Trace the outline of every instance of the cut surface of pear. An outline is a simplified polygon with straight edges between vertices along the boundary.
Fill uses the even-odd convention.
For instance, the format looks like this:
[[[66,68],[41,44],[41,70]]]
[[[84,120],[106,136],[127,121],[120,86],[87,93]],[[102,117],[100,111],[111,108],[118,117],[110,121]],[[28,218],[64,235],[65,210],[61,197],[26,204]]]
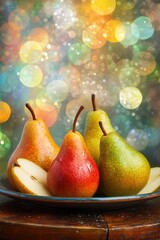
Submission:
[[[47,186],[47,172],[39,166],[36,164],[27,159],[20,158],[19,160],[18,158],[12,169],[12,177],[17,188],[20,192],[30,194],[42,196],[51,196],[51,194],[48,189]]]
[[[153,167],[155,168],[151,168],[150,173],[149,179],[147,183],[144,187],[138,194],[142,194],[151,193],[156,191],[160,189],[160,167]]]
[[[155,180],[159,175],[160,177],[160,167],[154,167],[150,169],[150,174],[147,184],[152,183],[150,182],[154,182],[152,181]]]
[[[148,184],[146,184],[146,186],[137,194],[143,194],[150,193],[160,190],[160,176],[158,176],[158,177]]]

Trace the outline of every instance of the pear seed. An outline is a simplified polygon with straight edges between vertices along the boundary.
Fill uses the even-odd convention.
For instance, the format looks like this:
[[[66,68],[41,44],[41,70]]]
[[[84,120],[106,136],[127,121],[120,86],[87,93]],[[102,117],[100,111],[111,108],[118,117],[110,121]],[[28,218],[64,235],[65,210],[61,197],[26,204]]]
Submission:
[[[38,180],[33,176],[31,176],[32,181],[33,180]]]
[[[20,166],[16,161],[14,164],[14,167],[20,167]]]

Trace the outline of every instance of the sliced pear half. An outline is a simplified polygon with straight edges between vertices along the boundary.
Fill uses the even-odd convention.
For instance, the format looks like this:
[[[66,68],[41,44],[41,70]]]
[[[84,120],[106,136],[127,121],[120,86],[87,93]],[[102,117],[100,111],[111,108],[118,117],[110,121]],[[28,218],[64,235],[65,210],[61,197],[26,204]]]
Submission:
[[[12,169],[12,176],[15,184],[17,188],[20,192],[25,193],[42,196],[51,196],[51,194],[47,188],[47,172],[39,166],[36,164],[27,159],[21,158],[19,158],[15,163]]]
[[[148,184],[152,182],[154,180],[159,176],[160,176],[160,167],[154,167],[150,169],[150,174],[148,182]]]
[[[160,190],[160,167],[153,167],[155,168],[151,168],[150,173],[149,179],[147,183],[144,187],[138,194],[152,193],[153,192]]]

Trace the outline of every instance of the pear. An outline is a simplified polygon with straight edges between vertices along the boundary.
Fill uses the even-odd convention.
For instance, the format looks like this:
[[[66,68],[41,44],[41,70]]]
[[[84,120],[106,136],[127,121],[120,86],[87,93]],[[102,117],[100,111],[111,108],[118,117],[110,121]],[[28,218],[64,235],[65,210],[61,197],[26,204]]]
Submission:
[[[43,120],[39,119],[36,119],[35,113],[34,112],[30,105],[27,102],[26,107],[30,110],[33,119],[27,121],[24,127],[20,141],[16,148],[12,154],[8,162],[7,171],[8,178],[12,185],[14,185],[14,181],[13,181],[11,172],[13,167],[15,163],[18,158],[26,158],[40,166],[45,170],[48,171],[50,167],[52,162],[57,155],[59,151],[59,147],[54,140],[51,135],[48,128]]]
[[[150,174],[147,184],[143,187],[145,188],[141,189],[139,193],[137,194],[143,194],[150,193],[160,190],[160,167],[154,167],[150,169]]]
[[[19,158],[15,163],[12,169],[11,174],[12,172],[12,177],[17,188],[20,192],[30,194],[41,196],[52,196],[47,187],[47,172],[39,166],[36,164],[27,159]]]
[[[131,147],[120,135],[116,132],[107,133],[104,128],[102,122],[98,122],[103,133],[100,142],[100,156],[99,169],[101,178],[100,183],[102,192],[107,196],[119,196],[132,195],[136,194],[146,185],[149,178],[150,172],[150,165],[148,161],[144,155]]]
[[[100,150],[99,146],[100,144],[100,139],[102,135],[103,135],[101,130],[99,127],[99,121],[102,121],[106,127],[107,133],[115,131],[111,124],[110,120],[106,112],[100,109],[97,109],[96,106],[95,98],[95,94],[92,94],[92,99],[93,111],[88,112],[86,119],[85,125],[84,136],[84,140],[88,148],[90,153],[97,164],[97,166],[99,162]]]
[[[77,119],[80,113],[84,108],[82,105],[76,115],[73,125],[73,129],[68,131],[64,137],[60,150],[57,156],[53,162],[48,172],[48,177],[47,179],[49,191],[55,196],[60,197],[92,197],[95,193],[98,187],[100,178],[99,174],[99,170],[94,160],[91,156],[89,152],[82,136],[75,128]]]

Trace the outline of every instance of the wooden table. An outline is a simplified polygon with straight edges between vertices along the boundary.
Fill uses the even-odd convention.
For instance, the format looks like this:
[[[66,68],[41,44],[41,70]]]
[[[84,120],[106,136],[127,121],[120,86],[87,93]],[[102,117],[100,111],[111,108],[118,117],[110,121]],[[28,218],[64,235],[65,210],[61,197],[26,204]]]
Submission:
[[[118,240],[129,239],[127,240],[138,239],[151,240],[160,239],[160,198],[154,199],[137,206],[133,206],[128,208],[116,210],[104,211],[92,211],[53,209],[46,209],[40,208],[14,200],[8,198],[0,195],[0,240],[67,240]]]

